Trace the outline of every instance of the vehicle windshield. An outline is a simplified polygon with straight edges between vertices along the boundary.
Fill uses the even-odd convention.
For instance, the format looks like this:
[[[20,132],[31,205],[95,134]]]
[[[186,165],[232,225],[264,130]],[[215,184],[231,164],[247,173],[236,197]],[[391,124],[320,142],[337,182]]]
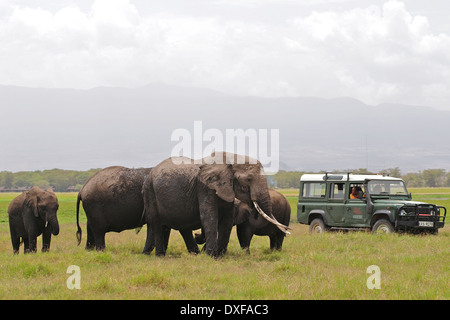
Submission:
[[[385,196],[398,195],[408,195],[407,190],[403,181],[399,181],[397,180],[393,181],[385,180],[372,180],[368,182],[368,188],[371,195],[381,195]]]

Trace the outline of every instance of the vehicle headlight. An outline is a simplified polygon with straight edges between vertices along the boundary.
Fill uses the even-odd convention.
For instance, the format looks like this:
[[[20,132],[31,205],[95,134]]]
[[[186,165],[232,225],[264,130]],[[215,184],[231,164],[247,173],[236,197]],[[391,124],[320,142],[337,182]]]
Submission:
[[[401,215],[399,216],[403,216],[407,215],[407,212],[403,209],[402,209],[399,214]]]

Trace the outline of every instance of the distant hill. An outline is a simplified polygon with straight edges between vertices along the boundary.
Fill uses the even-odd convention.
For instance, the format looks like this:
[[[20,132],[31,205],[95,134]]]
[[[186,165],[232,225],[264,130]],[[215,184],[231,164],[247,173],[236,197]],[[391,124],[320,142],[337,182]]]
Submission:
[[[194,121],[202,120],[203,130],[215,128],[223,132],[227,129],[280,129],[280,169],[306,171],[362,168],[377,171],[387,168],[399,167],[404,172],[413,172],[429,168],[450,169],[450,112],[425,107],[390,104],[371,106],[351,98],[324,99],[311,97],[285,98],[268,98],[233,96],[206,89],[154,84],[138,88],[97,88],[89,90],[25,88],[21,87],[0,86],[1,119],[0,128],[0,171],[38,170],[56,168],[80,170],[117,165],[136,167],[152,166],[169,156],[176,142],[171,142],[171,133],[178,128],[184,128],[192,132]]]

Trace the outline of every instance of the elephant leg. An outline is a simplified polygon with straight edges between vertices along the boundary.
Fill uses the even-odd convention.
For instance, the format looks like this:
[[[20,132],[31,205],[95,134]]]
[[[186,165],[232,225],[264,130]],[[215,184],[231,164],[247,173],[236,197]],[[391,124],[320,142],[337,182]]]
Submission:
[[[149,255],[154,250],[156,245],[155,242],[155,233],[148,223],[147,226],[147,235],[145,245],[142,253],[145,254]],[[164,255],[167,250],[170,233],[171,229],[167,227],[163,227],[163,232],[162,230],[163,236],[163,247]]]
[[[168,245],[171,229],[171,228],[164,226],[163,229],[164,245],[164,249],[166,253],[168,246]]]
[[[168,239],[167,231],[164,230],[164,226],[163,226],[158,222],[153,222],[151,226],[152,231],[153,229],[155,244],[155,255],[158,256],[165,256],[166,252],[167,245]]]
[[[202,250],[207,254],[214,257],[218,257],[218,240],[217,238],[219,222],[218,215],[218,204],[214,193],[210,190],[205,190],[207,191],[199,192],[199,206],[201,223],[203,227],[205,235],[205,244]]]
[[[24,253],[35,253],[37,250],[37,238],[38,237],[29,235],[28,238],[28,250]]]
[[[19,253],[20,243],[20,237],[15,231],[13,227],[13,226],[10,225],[10,232],[12,245],[14,254],[18,254]]]
[[[142,253],[147,255],[151,254],[151,253],[155,247],[155,242],[153,230],[151,229],[149,224],[147,224],[147,235],[145,245]]]
[[[179,231],[183,238],[187,248],[188,252],[192,253],[197,254],[200,252],[197,244],[192,235],[192,230],[181,230]]]
[[[270,249],[273,250],[281,250],[283,241],[284,239],[284,235],[278,234],[277,234],[273,236],[270,236]]]
[[[204,230],[205,229],[201,228],[201,233],[195,233],[195,240],[197,244],[204,244],[206,240],[205,239],[205,235]]]
[[[270,248],[271,250],[275,250],[277,247],[277,236],[271,236],[269,237],[270,239]]]
[[[44,230],[42,237],[43,241],[42,246],[42,252],[48,252],[50,249],[51,236],[51,232],[48,230]]]
[[[105,233],[103,232],[98,231],[94,233],[95,243],[95,247],[97,251],[104,251],[106,246],[105,245]]]
[[[95,247],[95,240],[93,232],[91,227],[88,221],[87,228],[87,237],[85,249],[88,250],[93,250]]]
[[[248,221],[244,222],[244,223],[237,225],[236,229],[238,238],[241,248],[247,251],[247,253],[250,253],[250,246],[251,240],[253,236],[253,233],[251,229],[250,225]]]
[[[233,220],[234,212],[234,208],[230,209],[232,210],[229,210],[224,214],[222,216],[219,223],[218,230],[218,255],[222,255],[226,253],[228,244],[229,242],[231,232],[233,225]]]
[[[24,245],[24,253],[28,253],[30,251],[29,248],[29,243],[28,236],[24,236],[23,238],[22,236],[22,241]]]

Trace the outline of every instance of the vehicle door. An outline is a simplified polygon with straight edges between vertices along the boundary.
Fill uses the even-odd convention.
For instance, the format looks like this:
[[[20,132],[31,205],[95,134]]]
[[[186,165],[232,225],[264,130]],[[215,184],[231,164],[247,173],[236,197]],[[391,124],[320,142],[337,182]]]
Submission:
[[[330,182],[329,185],[329,191],[327,207],[326,207],[328,215],[331,219],[332,223],[329,223],[330,225],[339,226],[345,223],[344,206],[346,193],[345,182]]]
[[[368,222],[367,212],[366,207],[367,203],[365,197],[365,192],[364,187],[362,183],[351,183],[349,186],[349,191],[347,195],[348,198],[345,205],[345,225],[349,227],[364,227]],[[352,198],[351,194],[355,187],[358,193],[357,198]]]
[[[326,182],[305,182],[301,184],[301,187],[297,211],[298,221],[305,223],[307,224],[308,216],[312,210],[317,210],[321,212],[326,212]]]

